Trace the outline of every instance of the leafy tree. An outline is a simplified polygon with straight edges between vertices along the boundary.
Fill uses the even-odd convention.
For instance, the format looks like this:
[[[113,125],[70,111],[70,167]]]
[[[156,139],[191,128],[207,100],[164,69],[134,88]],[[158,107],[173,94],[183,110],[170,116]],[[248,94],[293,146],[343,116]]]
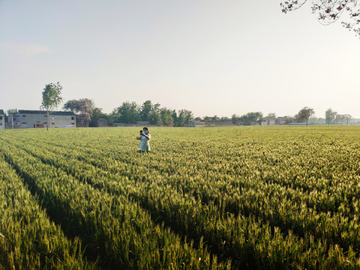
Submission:
[[[207,116],[205,116],[204,119],[205,122],[211,121],[213,119],[211,117]]]
[[[197,121],[201,121],[202,120],[201,117],[197,117],[193,120]]]
[[[238,119],[246,125],[251,125],[251,122],[261,123],[261,122],[263,119],[263,114],[260,112],[250,112],[242,116]]]
[[[312,124],[319,124],[318,118],[315,116],[313,116],[309,118],[309,120],[311,123]]]
[[[146,101],[145,101],[141,107],[140,112],[140,116],[142,121],[149,121],[149,116],[151,112],[153,109],[153,105],[151,101],[152,100],[148,100]]]
[[[8,122],[9,122],[9,117],[12,117],[19,112],[18,111],[17,109],[8,109],[7,112],[7,114],[5,114],[5,121]]]
[[[220,121],[221,120],[230,120],[230,118],[225,116],[226,117],[221,117]]]
[[[112,114],[113,114],[115,121],[121,123],[135,123],[141,119],[140,116],[140,107],[135,103],[137,102],[123,102],[123,104],[117,108],[114,109]]]
[[[161,108],[160,111],[161,118],[161,122],[165,125],[173,124],[174,122],[174,120],[171,114],[172,114],[172,111],[169,109],[165,108]]]
[[[178,116],[176,110],[172,110],[171,116],[173,119],[174,126],[177,126],[178,118]]]
[[[151,124],[159,125],[163,124],[162,123],[160,111],[160,104],[158,103],[154,105],[153,104],[153,108],[148,117],[148,119]]]
[[[72,100],[70,100],[66,102],[63,106],[63,110],[70,111],[75,113],[77,109],[79,101],[74,99]]]
[[[8,109],[7,112],[8,115],[13,114],[17,114],[18,112],[18,110],[16,109]]]
[[[360,24],[360,9],[358,5],[358,0],[326,0],[328,1],[320,0],[313,0],[312,7],[312,12],[318,14],[318,21],[324,25],[328,25],[336,21],[340,18],[344,11],[349,14],[350,21],[342,22],[342,25],[346,28],[355,32],[360,38],[360,27],[358,27]],[[286,14],[287,12],[295,10],[301,8],[308,0],[288,0],[288,1],[281,3],[282,12]]]
[[[274,113],[270,113],[264,118],[267,120],[275,120],[276,118],[276,114]]]
[[[153,110],[150,114],[148,119],[151,124],[157,125],[161,125],[162,123],[161,115],[159,111],[157,110]]]
[[[237,122],[237,120],[238,122],[240,117],[238,115],[234,114],[233,114],[231,118],[233,124],[235,125]]]
[[[182,127],[184,124],[189,122],[193,119],[193,115],[192,112],[184,109],[178,111],[178,114],[176,114],[176,120],[174,119],[174,126],[178,127]],[[173,115],[175,115],[174,112],[176,113],[177,112],[173,111]],[[172,117],[174,118],[174,116]]]
[[[326,122],[328,125],[332,123],[333,123],[334,119],[336,118],[337,112],[333,111],[330,107],[325,113],[325,116]]]
[[[109,114],[105,114],[107,121],[108,125],[112,125],[115,121],[114,115],[111,113]]]
[[[335,120],[336,123],[340,123],[343,124],[344,119],[345,121],[345,116],[341,114],[337,114]]]
[[[219,121],[220,119],[217,115],[214,115],[213,119],[212,117],[212,121]]]
[[[58,81],[57,84],[52,83],[45,85],[45,88],[43,89],[42,96],[42,103],[40,107],[42,109],[43,109],[47,111],[47,129],[48,131],[49,123],[49,113],[56,108],[57,108],[62,101],[63,100],[61,96],[62,87]]]
[[[183,109],[182,111],[181,109],[179,115],[183,115],[182,114],[184,115],[185,123],[189,123],[192,119],[193,121],[193,113],[191,111]]]
[[[345,121],[346,120],[348,126],[350,119],[351,121],[352,117],[350,114],[345,114],[344,117]]]
[[[308,125],[309,118],[316,113],[314,111],[312,108],[304,107],[304,108],[300,110],[296,116],[296,118],[298,122],[306,122],[306,125]]]
[[[108,118],[106,114],[102,112],[102,109],[100,108],[95,107],[92,112],[92,113],[89,125],[91,127],[97,127],[97,122],[100,118],[104,118],[108,120],[107,118]]]
[[[89,99],[85,98],[82,99],[76,100],[70,100],[66,102],[63,106],[64,111],[65,110],[69,110],[79,115],[78,116],[78,117],[82,123],[86,123],[87,127],[91,119],[95,105],[93,101]]]

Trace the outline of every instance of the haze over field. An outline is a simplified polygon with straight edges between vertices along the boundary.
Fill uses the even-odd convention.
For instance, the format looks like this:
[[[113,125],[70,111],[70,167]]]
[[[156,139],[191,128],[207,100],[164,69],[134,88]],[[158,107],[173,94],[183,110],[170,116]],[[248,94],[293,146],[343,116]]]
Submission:
[[[195,116],[215,115],[222,116],[241,115],[251,111],[274,112],[278,115],[294,115],[304,106],[313,107],[318,117],[324,117],[326,109],[331,108],[340,113],[360,117],[358,104],[360,99],[360,39],[344,29],[339,22],[326,27],[319,24],[315,15],[311,14],[310,3],[299,10],[285,15],[281,13],[280,1],[193,1],[187,0],[175,1],[25,1],[2,0],[0,4],[0,109],[39,109],[42,90],[46,84],[59,81],[63,87],[63,100],[86,98],[94,100],[95,104],[108,113],[125,101],[135,101],[140,104],[149,99],[166,107],[191,110]]]

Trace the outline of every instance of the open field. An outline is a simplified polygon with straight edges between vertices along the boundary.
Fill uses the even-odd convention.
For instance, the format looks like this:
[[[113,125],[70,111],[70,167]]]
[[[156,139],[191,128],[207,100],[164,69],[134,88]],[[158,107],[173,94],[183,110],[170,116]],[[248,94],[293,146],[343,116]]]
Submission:
[[[360,127],[288,127],[181,128],[150,128],[152,153],[141,154],[136,152],[140,142],[135,140],[140,128],[52,129],[5,130],[0,132],[0,269],[306,269],[360,269],[360,226],[359,222],[360,192]]]

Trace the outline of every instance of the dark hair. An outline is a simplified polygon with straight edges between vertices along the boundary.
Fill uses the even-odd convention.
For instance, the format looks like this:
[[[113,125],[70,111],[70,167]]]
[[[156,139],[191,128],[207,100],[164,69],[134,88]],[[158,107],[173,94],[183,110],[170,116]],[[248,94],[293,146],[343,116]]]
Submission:
[[[143,127],[144,130],[148,130],[148,128],[147,127]]]

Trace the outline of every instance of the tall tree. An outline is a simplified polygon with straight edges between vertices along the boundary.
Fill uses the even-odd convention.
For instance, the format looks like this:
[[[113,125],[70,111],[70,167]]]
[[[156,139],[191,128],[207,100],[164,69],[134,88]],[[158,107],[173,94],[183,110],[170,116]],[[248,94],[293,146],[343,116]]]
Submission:
[[[267,120],[275,120],[276,118],[276,114],[274,113],[270,113],[264,118]]]
[[[345,114],[344,117],[345,121],[346,120],[348,126],[350,119],[351,121],[352,117],[350,114]]]
[[[64,111],[65,110],[69,110],[77,114],[81,122],[86,124],[87,127],[91,119],[95,105],[93,101],[89,99],[85,98],[82,99],[76,100],[70,100],[66,102],[63,106]]]
[[[100,108],[95,107],[92,112],[91,118],[89,124],[90,127],[95,127],[99,126],[97,125],[98,123],[97,122],[100,118],[104,118],[108,120],[107,118],[108,118],[106,114],[102,112],[102,109]]]
[[[234,114],[233,114],[231,118],[232,122],[234,125],[238,123],[236,122],[238,122],[240,117],[238,115]]]
[[[250,112],[242,116],[238,119],[246,125],[251,125],[252,121],[253,122],[261,124],[261,122],[263,119],[263,114],[260,112]]]
[[[49,123],[49,113],[60,105],[63,99],[62,99],[61,95],[62,87],[58,81],[57,84],[52,83],[45,85],[45,88],[43,89],[42,96],[42,103],[40,107],[42,109],[46,110],[47,112],[47,129],[48,131]]]
[[[345,115],[339,114],[337,114],[335,120],[335,121],[338,125],[339,123],[343,124],[343,122],[345,119]]]
[[[160,110],[161,120],[164,125],[174,124],[174,120],[171,115],[172,113],[173,112],[169,109],[165,108],[161,108]]]
[[[349,21],[343,21],[342,24],[346,29],[353,30],[360,38],[360,7],[357,5],[360,0],[322,0],[313,0],[312,7],[312,12],[318,14],[318,21],[324,25],[328,25],[338,20],[342,16],[344,11],[348,13]],[[287,12],[295,10],[301,8],[308,0],[288,0],[288,1],[281,3],[282,12],[286,14]]]
[[[329,126],[334,120],[336,118],[337,112],[333,111],[330,107],[325,113],[325,116],[326,122]]]
[[[77,109],[79,101],[74,99],[72,100],[70,100],[66,102],[63,106],[63,109],[69,111],[73,112],[75,113]]]
[[[124,123],[135,123],[141,119],[140,116],[140,109],[139,105],[136,104],[136,102],[123,102],[123,104],[117,108],[116,107],[113,111],[113,115],[115,120],[115,122]]]
[[[171,116],[173,119],[174,126],[177,126],[178,118],[178,116],[176,110],[172,110]]]
[[[306,107],[304,107],[304,108],[300,110],[296,116],[296,118],[298,122],[302,122],[305,121],[307,126],[308,124],[309,119],[312,115],[316,114],[315,113],[314,109]]]
[[[153,105],[151,101],[152,100],[148,100],[144,102],[141,107],[140,112],[140,116],[142,121],[149,121],[149,116],[150,114],[153,109]]]
[[[162,124],[161,116],[160,111],[160,104],[158,103],[154,105],[153,104],[153,108],[148,117],[148,119],[151,124],[160,125]]]
[[[5,114],[5,121],[8,122],[9,122],[9,119],[13,119],[11,121],[13,124],[14,116],[14,115],[18,113],[18,110],[16,109],[8,109],[7,112],[7,114]]]

